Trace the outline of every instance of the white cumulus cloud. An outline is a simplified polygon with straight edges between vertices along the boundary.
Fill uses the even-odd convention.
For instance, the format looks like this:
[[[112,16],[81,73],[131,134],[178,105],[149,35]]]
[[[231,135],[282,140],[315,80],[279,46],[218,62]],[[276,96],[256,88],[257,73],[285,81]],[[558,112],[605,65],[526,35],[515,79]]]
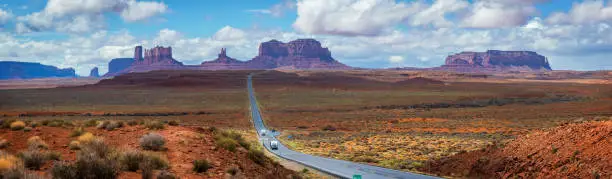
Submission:
[[[336,0],[332,1],[326,0],[299,0],[297,4],[297,12],[298,16],[293,25],[294,29],[300,32],[311,34],[324,34],[345,35],[349,36],[362,35],[370,36],[374,35],[378,35],[392,28],[399,23],[406,21],[412,15],[418,12],[424,6],[419,2],[410,3],[396,2],[393,0]]]

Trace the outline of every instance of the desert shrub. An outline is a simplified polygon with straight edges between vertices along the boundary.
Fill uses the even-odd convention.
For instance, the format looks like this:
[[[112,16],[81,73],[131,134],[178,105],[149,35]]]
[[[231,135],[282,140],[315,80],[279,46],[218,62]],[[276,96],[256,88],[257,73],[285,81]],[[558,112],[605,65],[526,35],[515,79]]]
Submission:
[[[97,138],[83,145],[81,151],[77,155],[77,161],[71,164],[60,162],[56,162],[51,170],[52,178],[63,179],[82,179],[105,178],[116,178],[120,172],[121,166],[119,162],[119,158],[117,154],[114,150],[104,143],[102,139]]]
[[[250,149],[248,153],[248,158],[255,162],[256,163],[260,165],[264,165],[266,160],[266,157],[263,152],[255,149]]]
[[[92,133],[86,132],[84,133],[77,138],[77,140],[81,143],[86,143],[90,142],[95,139],[95,137]]]
[[[10,144],[8,141],[8,140],[0,138],[0,149],[2,149],[7,148]]]
[[[239,174],[240,169],[238,167],[234,166],[231,167],[225,171],[232,176],[235,176],[238,172]]]
[[[166,170],[162,170],[156,178],[157,179],[177,179],[178,177],[172,173]]]
[[[87,120],[84,124],[85,127],[92,127],[97,126],[98,121],[91,119],[89,120]]]
[[[76,167],[68,163],[64,162],[55,162],[53,166],[52,167],[50,172],[54,179],[74,179],[81,178],[78,176],[78,172],[76,168]]]
[[[96,128],[101,129],[106,129],[106,128],[110,123],[110,121],[99,121],[96,126]]]
[[[334,126],[328,125],[324,127],[323,126],[322,130],[327,131],[336,131],[336,128]]]
[[[29,138],[28,138],[27,142],[28,146],[28,148],[33,149],[47,149],[48,147],[48,145],[38,136],[33,136]]]
[[[239,144],[234,140],[230,138],[224,137],[217,140],[216,141],[216,145],[217,147],[225,149],[232,152],[235,152],[237,147]]]
[[[164,129],[164,123],[163,123],[159,121],[150,121],[145,124],[145,127],[151,130],[160,130]]]
[[[37,122],[32,122],[31,124],[30,122],[30,127],[35,128],[41,125]]]
[[[197,160],[193,161],[193,171],[199,173],[205,172],[209,169],[213,167],[212,166],[207,160],[203,159],[201,160]]]
[[[17,120],[13,119],[5,119],[7,120],[2,120],[2,122],[0,124],[1,124],[1,128],[8,128],[6,129],[10,128],[10,125]]]
[[[50,120],[44,120],[40,122],[42,123],[41,124],[44,126],[48,126],[48,124],[52,121]]]
[[[105,125],[104,128],[105,129],[109,131],[111,131],[115,129],[120,128],[124,126],[124,123],[121,121],[110,121],[112,122],[104,121],[109,123]]]
[[[168,124],[168,125],[173,126],[178,126],[179,124],[179,122],[175,120],[171,120],[173,121],[169,121]]]
[[[216,127],[212,126],[208,128],[208,131],[212,133],[216,133],[218,130]]]
[[[27,125],[22,121],[14,121],[16,122],[12,122],[10,125],[10,129],[13,130],[21,130]]]
[[[49,125],[46,126],[53,127],[61,127],[62,125],[62,123],[60,123],[57,121],[53,121],[47,124]]]
[[[144,157],[143,153],[138,151],[126,151],[128,152],[124,152],[121,158],[120,162],[122,163],[123,167],[125,170],[134,172],[138,170],[140,166],[140,163],[143,161]]]
[[[126,123],[130,126],[135,126],[139,124],[136,120],[131,120]]]
[[[235,151],[237,146],[239,145],[248,150],[250,148],[250,144],[240,135],[242,134],[232,131],[229,132],[225,131],[216,131],[215,134],[214,138],[217,144],[217,146],[233,152]]]
[[[38,150],[31,150],[24,152],[20,153],[20,157],[23,161],[24,166],[28,169],[35,170],[37,170],[44,165],[48,158],[47,157],[44,153]]]
[[[303,173],[307,173],[310,171],[306,168],[303,168],[301,172]]]
[[[70,150],[80,150],[81,146],[81,145],[79,141],[71,141],[68,146]]]
[[[88,154],[83,152],[81,152],[76,161],[74,165],[78,175],[82,178],[116,178],[120,171],[120,167],[118,162],[117,162],[111,158],[102,158],[92,154]]]
[[[107,157],[112,154],[114,150],[109,145],[105,144],[104,140],[100,138],[95,138],[90,141],[85,143],[81,142],[81,153],[86,153],[95,155],[101,158],[103,158]]]
[[[142,136],[139,141],[141,147],[145,150],[151,150],[158,151],[164,149],[165,141],[164,137],[158,134],[154,133],[150,133]]]
[[[75,128],[70,134],[70,137],[75,137],[83,135],[86,131],[81,127],[77,127],[79,128]]]
[[[9,155],[0,151],[0,173],[4,172],[2,171],[7,171],[12,169],[18,167],[18,165],[19,159],[11,155]]]
[[[24,127],[23,130],[25,132],[30,132],[32,129],[32,127]]]
[[[62,126],[69,127],[74,127],[75,126],[73,122],[71,121],[63,121],[62,124]]]
[[[59,161],[61,158],[61,153],[60,153],[56,151],[48,151],[47,153],[46,151],[46,156],[48,160],[50,160]]]

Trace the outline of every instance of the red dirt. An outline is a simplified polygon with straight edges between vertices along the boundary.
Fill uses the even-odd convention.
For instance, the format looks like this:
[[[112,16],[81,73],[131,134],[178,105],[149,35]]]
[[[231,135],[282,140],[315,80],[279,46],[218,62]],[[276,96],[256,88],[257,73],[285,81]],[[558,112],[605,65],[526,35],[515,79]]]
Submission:
[[[235,166],[240,169],[239,175],[245,178],[286,178],[295,173],[269,161],[263,166],[255,163],[247,157],[247,151],[241,148],[234,153],[226,150],[216,148],[212,133],[201,128],[168,126],[164,130],[158,131],[150,131],[142,126],[128,126],[112,131],[108,131],[100,129],[88,128],[86,130],[104,138],[106,143],[120,150],[133,149],[139,149],[138,141],[141,136],[149,132],[157,132],[166,138],[167,151],[161,152],[166,155],[170,164],[170,171],[181,178],[226,178],[226,172],[230,167]],[[74,161],[76,158],[76,152],[69,150],[67,146],[69,142],[76,139],[69,136],[72,129],[68,128],[52,127],[41,126],[36,128],[30,132],[17,131],[13,131],[6,129],[0,129],[0,138],[7,139],[10,143],[6,151],[13,154],[27,150],[27,138],[34,136],[40,136],[49,146],[49,150],[61,152],[62,156],[61,159],[67,161]],[[197,159],[206,159],[212,164],[213,168],[204,173],[199,174],[192,171],[192,162]],[[130,172],[122,172],[118,178],[141,178],[140,173]],[[49,169],[52,164],[51,160],[43,167],[39,173],[43,173]]]
[[[523,178],[594,178],[598,176],[602,178],[612,178],[612,121],[604,121],[602,122],[590,122],[575,124],[568,124],[548,130],[539,131],[528,134],[508,143],[503,147],[491,146],[482,150],[462,153],[446,158],[431,162],[421,170],[425,172],[432,173],[442,176],[464,177],[471,178],[509,178],[517,176]]]

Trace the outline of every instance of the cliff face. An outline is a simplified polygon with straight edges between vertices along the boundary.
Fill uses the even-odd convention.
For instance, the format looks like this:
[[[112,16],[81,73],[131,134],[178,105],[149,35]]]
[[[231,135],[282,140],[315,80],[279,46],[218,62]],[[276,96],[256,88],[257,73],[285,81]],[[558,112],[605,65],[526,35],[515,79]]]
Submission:
[[[112,59],[109,63],[109,67],[108,71],[104,76],[108,77],[109,76],[113,76],[117,75],[122,71],[128,68],[133,64],[135,60],[132,58],[115,58],[117,59]]]
[[[28,79],[37,78],[60,77],[76,77],[75,70],[71,68],[60,69],[54,66],[44,65],[37,63],[22,62],[6,61],[0,61],[0,79]]]
[[[137,66],[164,65],[183,65],[182,63],[175,60],[172,56],[172,48],[170,47],[165,48],[165,47],[158,46],[151,49],[145,50],[144,54],[144,58],[141,58],[142,54],[140,54],[142,51],[142,47],[139,46],[135,48],[135,61],[133,65],[133,66]]]
[[[259,69],[264,68],[281,68],[304,69],[348,69],[351,68],[339,62],[332,58],[331,53],[328,48],[323,48],[319,42],[313,39],[298,39],[288,43],[284,43],[276,40],[273,40],[260,44],[258,56],[249,61],[252,67]]]
[[[99,76],[99,71],[98,67],[94,67],[90,72],[89,78],[90,77],[99,77],[100,75]]]
[[[551,68],[547,58],[534,52],[528,51],[506,51],[490,50],[486,52],[464,52],[448,56],[445,63],[441,68],[463,68],[470,69],[468,68],[481,69],[506,69],[515,68],[537,70],[551,70]]]

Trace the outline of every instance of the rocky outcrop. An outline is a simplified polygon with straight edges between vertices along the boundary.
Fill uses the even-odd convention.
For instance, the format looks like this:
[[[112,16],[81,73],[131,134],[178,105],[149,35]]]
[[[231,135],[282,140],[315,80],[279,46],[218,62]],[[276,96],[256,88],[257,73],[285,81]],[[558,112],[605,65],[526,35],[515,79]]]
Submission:
[[[60,69],[54,66],[44,65],[37,63],[24,62],[6,61],[0,61],[0,79],[27,79],[38,78],[61,77],[76,77],[75,70],[71,68]]]
[[[228,56],[227,55],[226,48],[222,48],[218,56],[215,60],[202,62],[200,66],[200,69],[207,70],[233,70],[246,69],[250,69],[252,68],[248,66],[248,64],[242,61],[237,60]]]
[[[528,51],[508,51],[490,50],[486,52],[463,52],[448,56],[445,63],[441,68],[454,69],[473,69],[478,70],[482,69],[501,70],[507,69],[546,70],[551,70],[551,68],[547,58],[534,52]]]
[[[278,68],[305,69],[349,69],[351,68],[335,60],[331,55],[331,53],[328,48],[323,48],[319,42],[313,39],[298,39],[288,43],[284,43],[276,40],[273,40],[260,44],[258,57],[257,56],[248,62],[251,66],[257,69]]]
[[[115,76],[119,74],[123,71],[128,68],[134,63],[134,59],[132,58],[115,58],[117,59],[112,59],[109,63],[108,67],[108,71],[104,76],[106,77]]]
[[[114,69],[109,63],[109,72],[104,76],[115,76],[121,74],[133,72],[143,72],[157,70],[235,70],[258,69],[351,69],[351,67],[345,65],[332,58],[330,50],[321,46],[320,42],[313,39],[299,39],[288,43],[284,43],[276,40],[273,40],[260,44],[258,56],[248,61],[242,61],[232,58],[227,55],[227,49],[222,48],[217,58],[211,61],[206,61],[198,65],[184,65],[172,57],[172,51],[171,47],[162,47],[158,46],[144,51],[144,57],[142,53],[143,49],[140,45],[134,48],[134,58],[128,58],[132,61],[126,61]]]
[[[182,63],[175,60],[172,56],[172,48],[170,47],[165,47],[157,46],[151,49],[145,50],[144,54],[144,58],[141,59],[142,54],[139,54],[143,51],[141,46],[137,46],[135,49],[135,60],[133,65],[131,66],[154,66],[177,65],[182,66],[183,64]]]
[[[94,67],[90,72],[89,78],[90,77],[100,77],[99,72],[99,71],[98,67]]]

